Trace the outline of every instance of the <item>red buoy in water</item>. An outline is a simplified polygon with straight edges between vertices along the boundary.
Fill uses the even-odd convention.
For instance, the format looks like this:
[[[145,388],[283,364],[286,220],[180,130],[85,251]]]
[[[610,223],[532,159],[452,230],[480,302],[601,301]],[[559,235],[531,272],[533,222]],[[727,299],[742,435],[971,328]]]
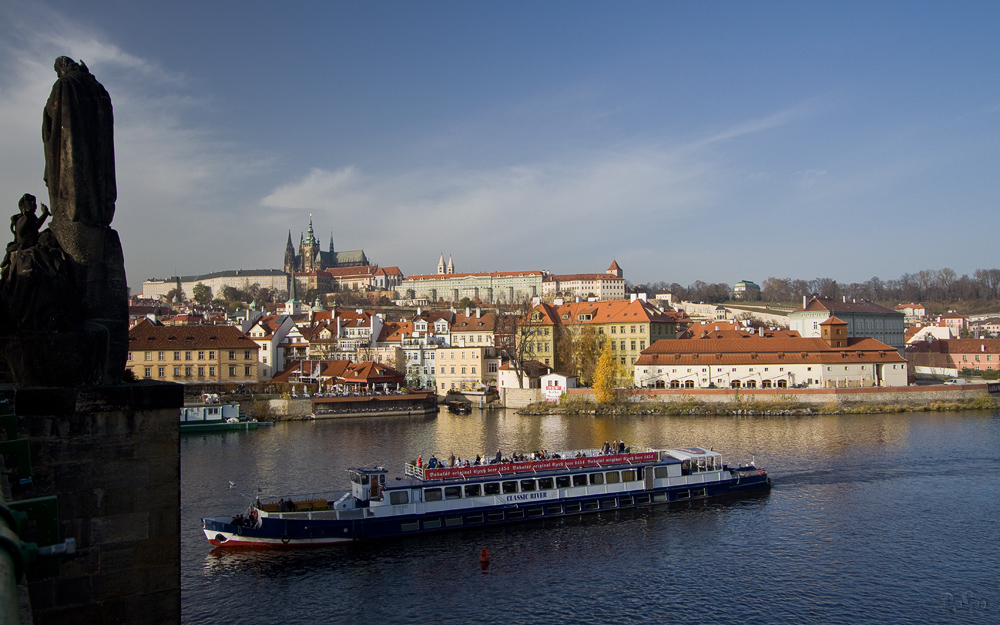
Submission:
[[[481,552],[480,559],[481,567],[484,569],[489,566],[490,559],[488,549],[483,548]]]

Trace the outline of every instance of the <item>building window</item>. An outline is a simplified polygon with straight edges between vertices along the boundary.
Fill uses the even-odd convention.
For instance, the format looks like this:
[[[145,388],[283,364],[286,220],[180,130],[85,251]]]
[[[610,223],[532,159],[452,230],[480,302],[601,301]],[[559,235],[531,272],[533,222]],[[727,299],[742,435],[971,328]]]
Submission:
[[[179,361],[181,358],[180,352],[178,351],[173,352],[174,355],[173,358],[175,361]]]
[[[144,372],[145,370],[145,374],[144,374],[146,378],[151,378],[152,376],[152,368],[150,367],[145,367]]]
[[[229,376],[231,377],[235,377],[236,375],[236,367],[234,366],[229,366]]]
[[[176,365],[173,369],[173,373],[174,377],[180,377],[181,373],[180,372],[180,367]]]
[[[186,351],[185,354],[185,360],[189,361],[192,360],[192,352],[190,351]]]
[[[245,366],[245,377],[251,377],[252,375],[252,367],[250,366]]]
[[[144,360],[147,361],[151,361],[152,359],[152,352],[147,351],[144,355]]]
[[[214,366],[210,366],[209,369],[209,376],[214,378],[216,374],[215,372],[215,368]]]
[[[192,368],[189,366],[185,366],[185,376],[187,377],[191,377],[192,373]]]
[[[244,354],[244,358],[245,360],[249,360],[252,358],[251,351],[252,350],[245,350]]]
[[[161,351],[159,351],[158,354],[158,360],[160,361],[164,361],[165,359],[165,352]]]
[[[614,334],[616,333],[616,328],[615,326],[611,326],[611,333]]]
[[[236,352],[231,350],[230,352],[229,350],[229,359],[231,360],[235,360],[236,358],[235,354]]]
[[[198,369],[198,377],[204,377],[204,372],[205,370],[203,366],[199,366]]]

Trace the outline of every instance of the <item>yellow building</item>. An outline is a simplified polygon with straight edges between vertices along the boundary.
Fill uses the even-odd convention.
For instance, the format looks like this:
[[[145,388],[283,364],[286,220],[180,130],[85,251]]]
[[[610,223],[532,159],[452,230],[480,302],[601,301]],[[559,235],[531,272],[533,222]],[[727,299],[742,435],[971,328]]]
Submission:
[[[230,326],[158,326],[146,319],[129,330],[129,349],[127,366],[137,378],[184,383],[245,383],[258,381],[258,345],[237,328]]]
[[[493,349],[489,347],[468,347],[441,347],[436,350],[436,366],[435,378],[438,395],[445,395],[450,391],[481,390],[487,385],[487,361],[491,357]]]
[[[531,350],[526,350],[527,356],[559,370],[563,363],[558,362],[557,338],[559,332],[579,333],[585,327],[592,327],[606,340],[610,341],[616,357],[622,365],[631,365],[635,363],[642,351],[658,340],[676,338],[677,321],[673,311],[661,309],[641,298],[629,300],[563,303],[558,305],[541,304],[532,310],[529,332],[519,332],[519,337],[524,336],[534,344]]]

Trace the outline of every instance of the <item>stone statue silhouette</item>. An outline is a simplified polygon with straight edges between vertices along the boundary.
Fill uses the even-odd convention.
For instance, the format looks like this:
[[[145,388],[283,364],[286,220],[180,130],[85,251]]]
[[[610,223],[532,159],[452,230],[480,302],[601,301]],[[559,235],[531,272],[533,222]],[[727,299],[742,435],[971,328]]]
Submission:
[[[4,305],[0,313],[4,337],[0,347],[18,386],[83,386],[121,383],[128,349],[128,305],[123,253],[117,233],[110,227],[117,200],[113,130],[113,112],[110,95],[83,63],[61,56],[53,63],[57,78],[44,108],[42,130],[45,160],[44,180],[48,188],[51,217],[48,230],[39,231],[49,213],[43,204],[42,217],[35,216],[35,198],[27,193],[22,199],[19,214],[12,217],[11,228],[14,238],[0,267]]]
[[[117,194],[116,187],[113,129],[113,110],[109,94],[82,62],[78,63],[62,55],[55,60],[54,68],[58,76],[44,109],[42,132],[45,154],[44,180],[48,188],[54,221],[65,220],[99,226],[109,226],[114,215]]]

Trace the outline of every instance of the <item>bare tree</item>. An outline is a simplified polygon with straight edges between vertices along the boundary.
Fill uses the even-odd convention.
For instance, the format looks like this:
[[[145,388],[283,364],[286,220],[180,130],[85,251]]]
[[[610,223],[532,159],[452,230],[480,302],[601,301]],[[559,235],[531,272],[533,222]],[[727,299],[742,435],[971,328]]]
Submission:
[[[520,297],[511,302],[499,300],[496,305],[496,318],[494,326],[495,345],[498,353],[508,361],[508,366],[516,372],[519,388],[523,388],[524,362],[534,359],[536,338],[540,337],[542,328],[548,320],[547,306],[543,304],[535,305],[528,297]]]

